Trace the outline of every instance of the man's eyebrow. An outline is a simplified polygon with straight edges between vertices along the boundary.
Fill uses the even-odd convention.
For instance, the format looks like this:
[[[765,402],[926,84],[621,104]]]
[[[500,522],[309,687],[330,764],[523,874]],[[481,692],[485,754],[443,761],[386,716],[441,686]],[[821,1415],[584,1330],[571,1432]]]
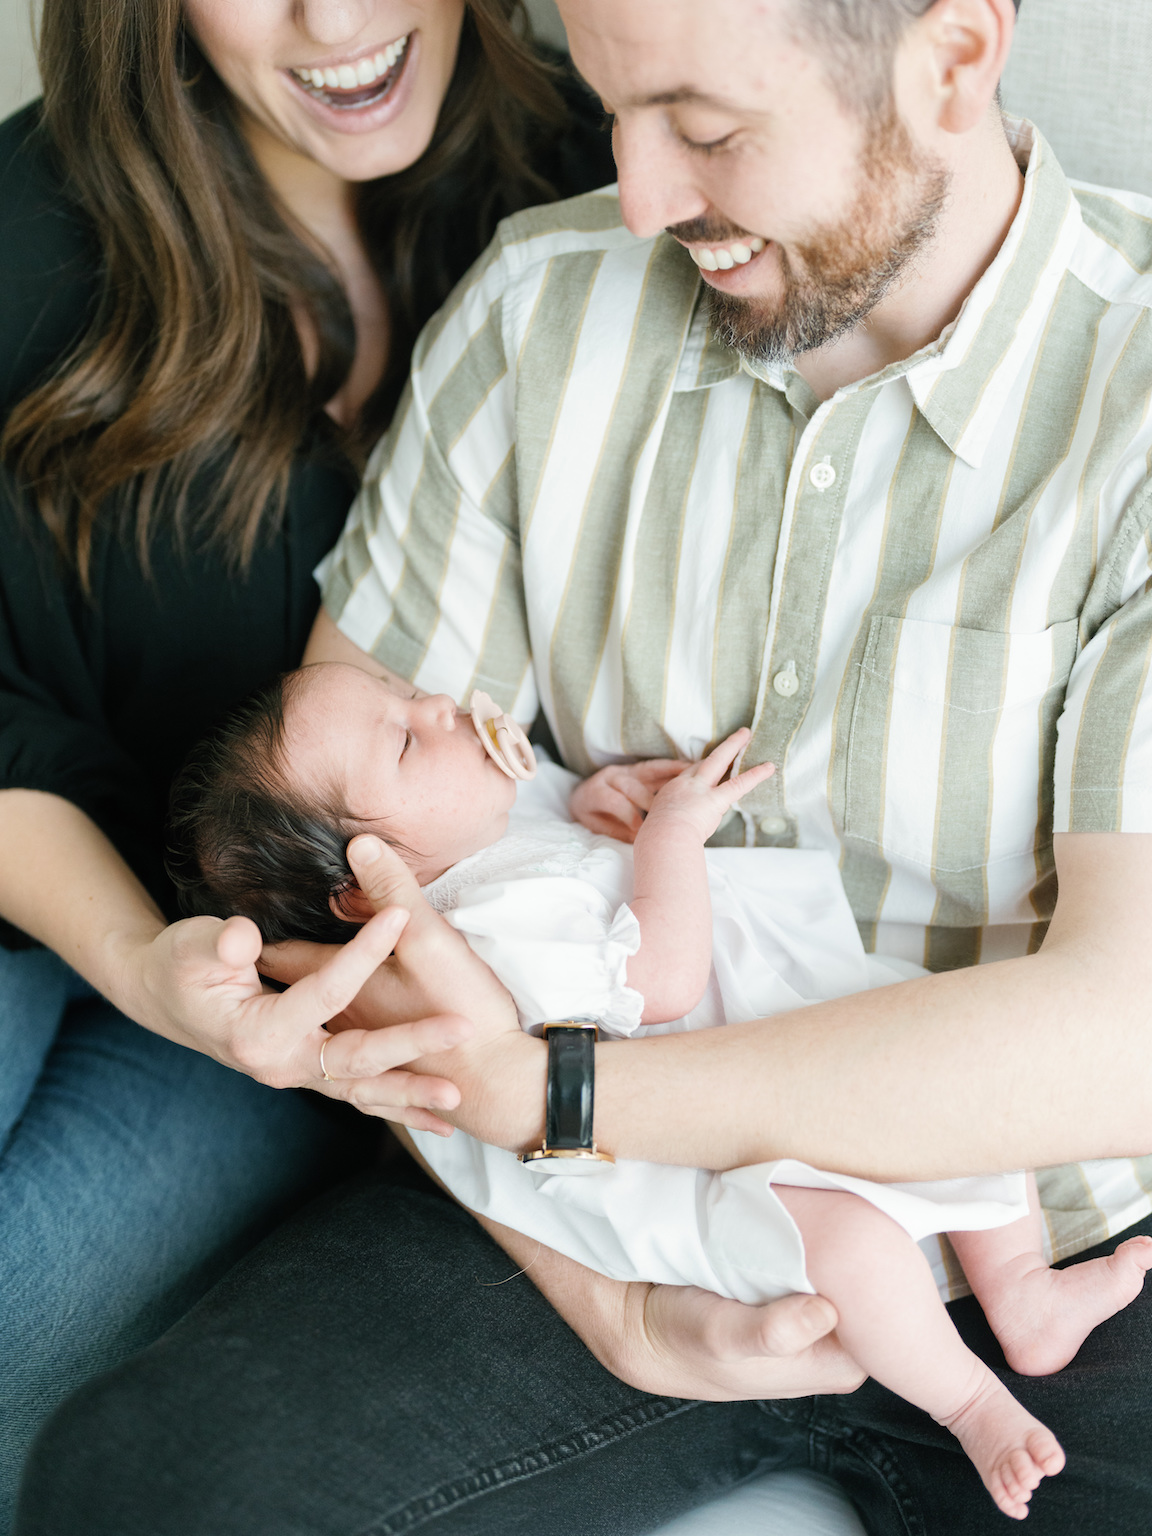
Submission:
[[[682,86],[675,89],[638,97],[628,98],[624,104],[630,107],[665,106],[673,106],[687,103],[698,104],[726,110],[740,110],[732,99],[701,91],[691,86]]]

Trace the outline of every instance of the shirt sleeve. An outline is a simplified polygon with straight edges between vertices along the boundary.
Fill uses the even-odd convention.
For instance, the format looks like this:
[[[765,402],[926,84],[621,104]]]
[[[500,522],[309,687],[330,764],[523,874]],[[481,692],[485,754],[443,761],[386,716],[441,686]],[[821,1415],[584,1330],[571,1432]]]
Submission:
[[[537,708],[522,580],[516,494],[512,377],[506,359],[503,325],[505,275],[497,241],[421,335],[414,352],[412,376],[392,427],[371,458],[364,486],[337,545],[318,570],[325,607],[343,633],[385,665],[422,688],[463,700],[478,686],[522,720],[532,720]]]
[[[1089,634],[1070,675],[1058,728],[1054,780],[1054,832],[1152,832],[1152,499],[1152,486],[1146,486],[1133,503],[1085,605],[1081,631]],[[1096,610],[1107,603],[1106,616],[1098,620]]]
[[[111,736],[98,714],[96,694],[70,610],[52,566],[54,556],[41,529],[18,507],[7,470],[0,473],[0,789],[28,789],[57,795],[74,803],[100,827],[154,893],[161,889],[162,875],[159,854],[142,832],[140,808],[152,802],[145,778]],[[19,948],[30,942],[9,924],[0,923],[0,945]]]
[[[526,1028],[551,1019],[583,1016],[596,1018],[611,1035],[632,1035],[641,1024],[643,996],[627,984],[627,963],[640,947],[640,925],[626,903],[616,909],[589,881],[571,876],[541,876],[493,882],[464,891],[456,908],[446,914],[447,921],[466,937],[471,947],[490,967],[511,994]]]

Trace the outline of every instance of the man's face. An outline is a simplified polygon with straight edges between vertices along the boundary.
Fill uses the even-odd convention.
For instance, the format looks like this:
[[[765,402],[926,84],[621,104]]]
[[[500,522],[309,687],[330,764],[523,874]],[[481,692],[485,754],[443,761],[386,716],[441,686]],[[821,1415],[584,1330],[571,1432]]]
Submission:
[[[723,6],[703,6],[696,0],[560,0],[576,64],[612,114],[623,216],[631,231],[645,237],[665,228],[690,251],[710,289],[713,323],[724,338],[757,361],[780,359],[822,346],[853,327],[875,308],[912,256],[929,240],[948,191],[948,175],[939,161],[916,146],[890,102],[872,112],[845,106],[835,94],[819,58],[793,38],[788,23],[793,0],[727,0]]]

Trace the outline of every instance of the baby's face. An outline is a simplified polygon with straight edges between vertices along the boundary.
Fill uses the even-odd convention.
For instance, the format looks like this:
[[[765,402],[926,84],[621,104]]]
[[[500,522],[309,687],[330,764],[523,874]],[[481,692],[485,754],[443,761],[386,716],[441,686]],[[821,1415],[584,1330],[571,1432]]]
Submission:
[[[423,885],[454,864],[496,841],[506,830],[508,813],[516,798],[516,784],[487,755],[469,717],[446,695],[411,698],[400,696],[387,683],[351,665],[323,664],[307,668],[288,703],[285,716],[285,760],[292,782],[306,795],[330,796],[334,789],[355,818],[379,825],[381,834],[413,851],[414,857],[404,856]]]

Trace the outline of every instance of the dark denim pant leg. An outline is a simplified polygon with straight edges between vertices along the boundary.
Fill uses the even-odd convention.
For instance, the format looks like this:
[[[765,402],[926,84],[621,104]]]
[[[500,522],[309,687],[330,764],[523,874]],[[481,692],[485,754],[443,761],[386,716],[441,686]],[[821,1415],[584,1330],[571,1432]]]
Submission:
[[[324,1198],[253,1252],[162,1341],[76,1395],[51,1422],[32,1454],[15,1530],[23,1536],[348,1536],[391,1536],[428,1529],[454,1536],[635,1536],[786,1459],[773,1445],[776,1428],[757,1404],[706,1405],[656,1397],[629,1388],[602,1369],[531,1284],[468,1216],[440,1197],[364,1179]]]
[[[1068,1456],[1067,1468],[1057,1477],[1044,1480],[1033,1496],[1026,1527],[1029,1536],[1128,1536],[1152,1531],[1152,1282],[1135,1302],[1093,1332],[1073,1362],[1056,1375],[1029,1378],[1011,1372],[974,1299],[952,1304],[950,1312],[967,1344],[993,1367],[1018,1400],[1057,1434]],[[870,1536],[996,1536],[1008,1528],[953,1436],[871,1380],[852,1397],[771,1405],[775,1416],[810,1435],[812,1465],[837,1477],[860,1510]],[[1079,1257],[1088,1260],[1114,1251],[1119,1237]],[[1145,1220],[1121,1236],[1152,1235],[1152,1220]]]
[[[47,1427],[31,1458],[16,1536],[299,1536],[387,1536],[426,1529],[463,1536],[637,1536],[761,1471],[806,1464],[838,1476],[860,1508],[872,1536],[968,1536],[1006,1527],[950,1435],[872,1383],[849,1397],[778,1404],[695,1405],[636,1392],[605,1373],[523,1277],[509,1279],[510,1262],[467,1217],[439,1198],[362,1181],[313,1206],[254,1252],[162,1341],[74,1397]],[[1043,1536],[1104,1536],[1152,1529],[1149,1488],[1152,1327],[1148,1298],[1097,1331],[1074,1364],[1056,1378],[1009,1378],[1015,1392],[1062,1436],[1070,1467],[1037,1494],[1029,1529]],[[997,1351],[973,1303],[954,1309],[969,1342],[994,1362]]]

